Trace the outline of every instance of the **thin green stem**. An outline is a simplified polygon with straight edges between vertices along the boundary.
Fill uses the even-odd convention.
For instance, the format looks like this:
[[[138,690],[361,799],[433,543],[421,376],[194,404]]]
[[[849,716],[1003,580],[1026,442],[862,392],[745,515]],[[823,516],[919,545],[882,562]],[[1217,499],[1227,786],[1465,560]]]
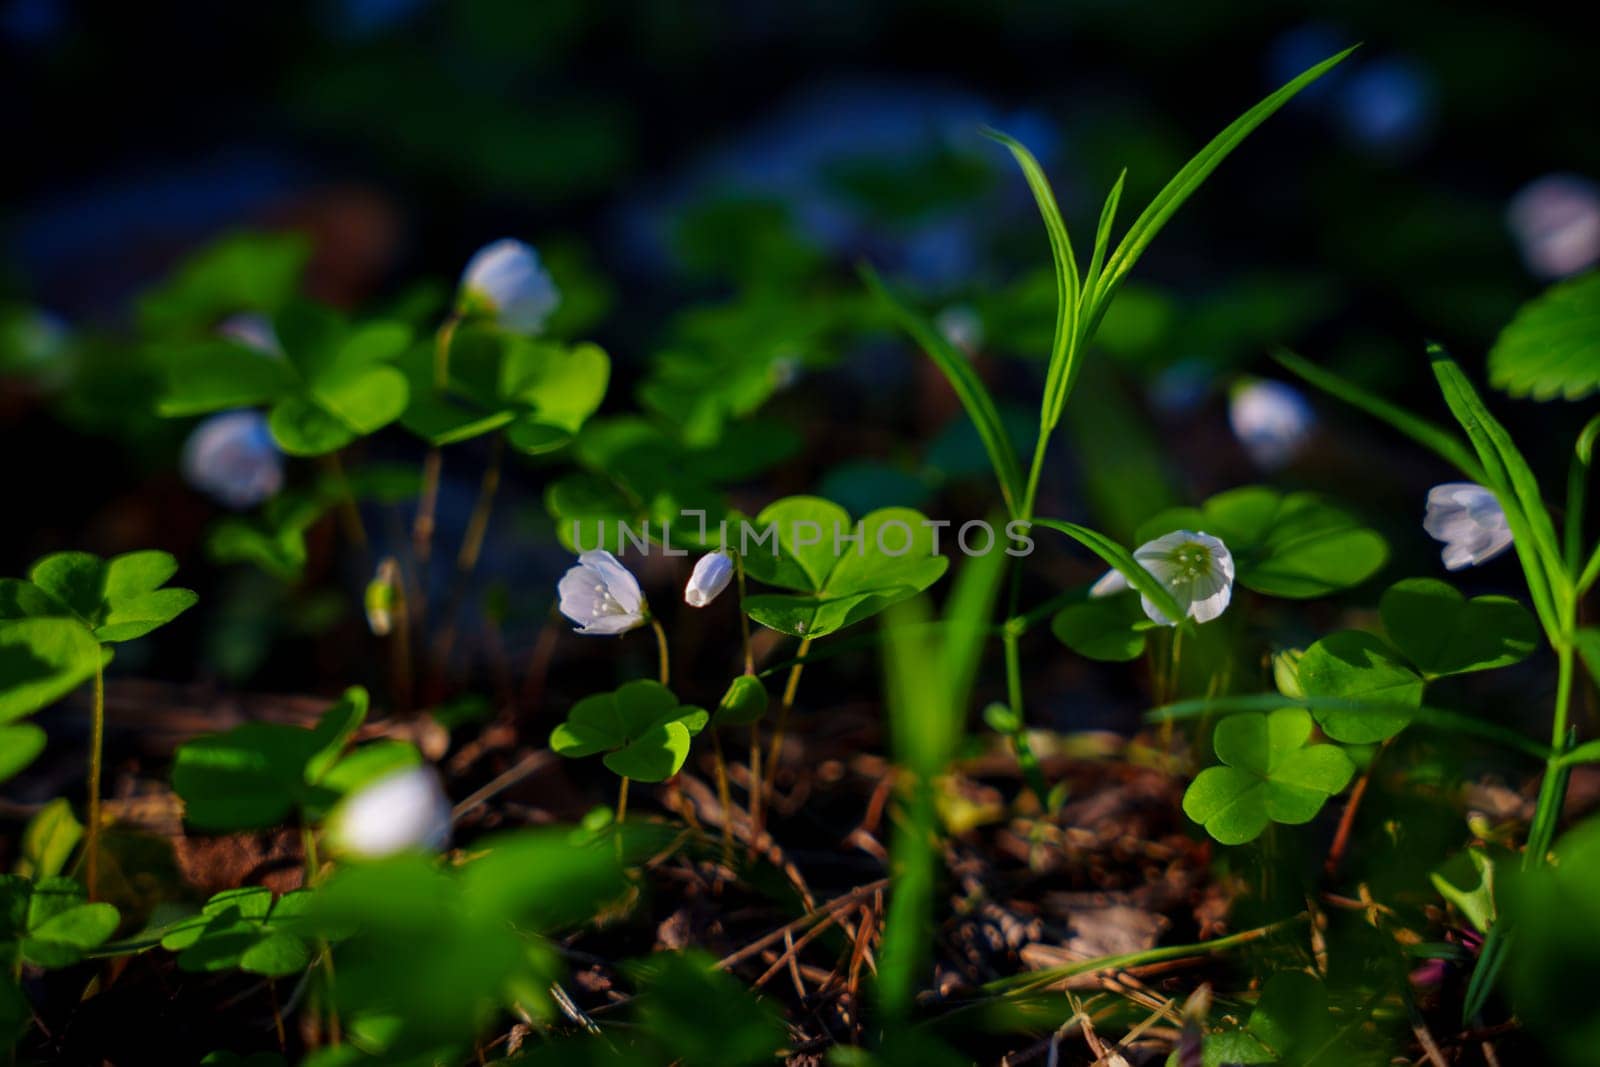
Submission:
[[[105,725],[105,707],[103,666],[97,663],[94,676],[89,770],[88,775],[88,798],[86,848],[86,865],[87,893],[90,901],[96,898],[99,881],[99,842],[102,817],[101,808],[101,789]]]
[[[1532,868],[1543,864],[1552,844],[1564,802],[1570,767],[1562,758],[1569,746],[1568,725],[1574,669],[1574,650],[1569,639],[1557,644],[1558,675],[1551,743],[1552,753],[1548,760],[1530,831],[1528,846],[1523,862],[1524,868]]]
[[[668,686],[670,678],[670,664],[668,639],[664,629],[658,620],[652,617],[650,622],[657,641],[659,662],[659,680],[661,685]]]
[[[799,647],[797,660],[791,669],[783,692],[779,713],[769,750],[767,762],[768,767],[775,771],[778,763],[787,722],[795,700],[800,677],[812,641],[809,637],[803,639]]]
[[[732,552],[736,572],[738,603],[738,611],[741,629],[744,674],[751,675],[755,674],[749,618],[745,610],[746,586],[742,555]]]
[[[414,551],[419,563],[425,563],[430,556],[442,467],[442,453],[438,445],[430,448],[424,463],[422,488],[412,533]],[[459,313],[452,313],[441,326],[436,336],[434,367],[434,388],[442,393],[448,386],[450,349],[460,320]]]
[[[722,856],[724,865],[732,867],[732,837],[733,809],[725,756],[717,727],[713,723],[708,731],[711,735],[713,750],[715,776],[718,799],[722,809]]]
[[[324,463],[338,495],[341,520],[350,541],[359,548],[365,550],[369,543],[368,537],[358,504],[343,465],[339,452],[335,451],[324,456]]]
[[[458,572],[463,576],[470,575],[475,568],[480,555],[501,478],[505,441],[503,433],[495,433],[491,444],[489,460],[483,476],[478,497],[475,503],[457,560]]]
[[[626,775],[620,778],[616,809],[615,823],[620,825],[625,820],[627,809],[629,793],[630,780]]]

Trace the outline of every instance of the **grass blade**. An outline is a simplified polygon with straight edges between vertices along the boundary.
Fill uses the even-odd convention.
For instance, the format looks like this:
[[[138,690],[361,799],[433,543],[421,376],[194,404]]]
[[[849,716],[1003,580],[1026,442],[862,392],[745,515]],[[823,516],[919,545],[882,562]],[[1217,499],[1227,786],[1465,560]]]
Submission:
[[[1124,168],[1111,189],[1103,206],[1089,268],[1084,279],[1080,303],[1087,304],[1095,291],[1110,246],[1111,233],[1124,188],[1127,172]]]
[[[1264,99],[1227,127],[1202,149],[1162,190],[1133,224],[1107,264],[1104,275],[1092,296],[1089,335],[1106,310],[1111,297],[1147,247],[1171,217],[1220,163],[1258,126],[1302,90],[1354,51],[1352,47],[1310,68]]]
[[[994,628],[991,623],[1001,581],[1009,557],[998,550],[967,558],[955,578],[951,592],[944,608],[946,625],[943,634],[941,658],[948,698],[956,708],[964,710],[969,706],[970,697],[987,640]]]
[[[1459,366],[1438,345],[1430,345],[1429,351],[1436,377],[1449,407],[1466,432],[1483,465],[1487,485],[1500,500],[1537,609],[1553,643],[1560,643],[1572,596],[1571,585],[1552,522],[1530,468],[1501,424],[1492,416]]]
[[[969,361],[928,320],[890,292],[876,273],[870,267],[862,266],[861,273],[869,289],[901,326],[939,366],[975,424],[995,472],[1009,513],[1016,517],[1021,497],[1021,477],[1018,461],[993,399]]]
[[[1311,385],[1382,421],[1453,465],[1472,481],[1482,484],[1486,477],[1482,467],[1471,449],[1455,435],[1443,428],[1369,392],[1361,387],[1285,349],[1280,349],[1272,355],[1279,364]]]
[[[1041,435],[1047,434],[1056,426],[1076,375],[1080,281],[1067,230],[1048,179],[1035,157],[1023,144],[998,131],[990,129],[983,132],[1008,148],[1024,173],[1046,227],[1053,261],[1057,293],[1056,320],[1041,411]]]
[[[1130,552],[1103,534],[1079,525],[1054,519],[1035,519],[1035,524],[1063,533],[1091,550],[1110,566],[1120,572],[1136,590],[1151,600],[1166,618],[1181,622],[1186,614],[1171,594],[1154,576],[1135,560]]]

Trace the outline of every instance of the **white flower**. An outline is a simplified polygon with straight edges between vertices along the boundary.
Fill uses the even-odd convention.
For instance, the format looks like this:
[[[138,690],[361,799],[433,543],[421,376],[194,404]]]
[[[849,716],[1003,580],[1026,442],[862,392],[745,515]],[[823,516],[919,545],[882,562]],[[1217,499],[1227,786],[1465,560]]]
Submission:
[[[1308,403],[1299,391],[1284,383],[1257,379],[1234,390],[1230,403],[1229,418],[1234,433],[1252,460],[1259,466],[1270,470],[1280,468],[1294,459],[1309,438],[1315,419]]]
[[[577,625],[577,633],[588,635],[617,635],[638,627],[647,621],[647,605],[636,579],[609,551],[593,549],[579,556],[578,564],[567,571],[558,584],[560,612]]]
[[[726,552],[716,551],[703,556],[696,564],[685,589],[685,602],[691,606],[698,608],[707,606],[727,587],[734,573],[733,561]]]
[[[973,307],[958,304],[943,308],[935,318],[934,325],[948,342],[970,356],[977,354],[984,342],[985,332],[982,319]]]
[[[1230,602],[1235,569],[1231,553],[1220,539],[1206,534],[1179,530],[1144,544],[1133,553],[1134,559],[1166,587],[1184,610],[1186,616],[1200,623],[1209,622],[1222,614]],[[1090,597],[1097,598],[1113,595],[1129,588],[1129,584],[1120,571],[1112,570],[1096,582],[1089,591]],[[1161,625],[1175,625],[1148,598],[1141,595],[1142,609],[1151,620]]]
[[[214,415],[201,422],[192,432],[183,449],[181,467],[185,478],[194,486],[231,508],[242,509],[252,507],[276,494],[282,487],[284,479],[283,457],[272,438],[264,414],[254,411],[234,411]]]
[[[1506,550],[1513,539],[1503,508],[1490,490],[1474,482],[1440,484],[1429,490],[1423,526],[1428,534],[1446,545],[1441,555],[1445,567],[1452,571],[1481,564]]]
[[[493,318],[506,330],[531,335],[541,332],[547,318],[560,302],[560,296],[552,278],[541,265],[536,250],[521,241],[506,238],[479,249],[468,263],[461,278],[461,302],[465,312],[485,314]]]
[[[439,851],[449,844],[451,825],[451,803],[443,791],[437,774],[431,766],[417,766],[390,773],[348,795],[334,810],[328,825],[331,842],[342,852],[368,858],[379,858],[410,849]]]
[[[1507,220],[1529,270],[1542,277],[1561,278],[1574,274],[1600,261],[1600,186],[1583,178],[1567,174],[1551,174],[1533,181],[1514,196],[1508,208]]]
[[[244,312],[229,317],[217,326],[217,333],[224,337],[264,355],[279,358],[284,356],[282,346],[271,320],[264,315],[252,312]]]

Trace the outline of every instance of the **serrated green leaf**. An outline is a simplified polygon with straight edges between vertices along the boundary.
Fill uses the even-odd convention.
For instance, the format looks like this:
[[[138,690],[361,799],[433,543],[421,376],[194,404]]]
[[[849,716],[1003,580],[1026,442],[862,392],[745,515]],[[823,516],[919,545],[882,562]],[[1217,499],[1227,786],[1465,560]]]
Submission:
[[[1600,271],[1591,271],[1552,286],[1540,296],[1522,306],[1497,339],[1489,355],[1490,383],[1513,396],[1547,400],[1559,397],[1571,401],[1581,399],[1600,389]]]

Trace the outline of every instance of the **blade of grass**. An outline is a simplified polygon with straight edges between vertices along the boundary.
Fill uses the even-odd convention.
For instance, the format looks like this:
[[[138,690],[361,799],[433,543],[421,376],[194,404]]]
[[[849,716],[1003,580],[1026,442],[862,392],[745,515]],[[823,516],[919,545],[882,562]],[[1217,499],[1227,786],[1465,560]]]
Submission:
[[[1552,522],[1530,468],[1502,426],[1489,412],[1459,366],[1437,345],[1428,346],[1435,374],[1448,406],[1462,426],[1482,462],[1488,486],[1500,500],[1535,603],[1553,645],[1564,642],[1571,602],[1571,587]]]
[[[1453,465],[1469,479],[1482,484],[1486,478],[1481,465],[1468,445],[1444,428],[1389,402],[1285,349],[1280,349],[1272,355],[1278,363],[1313,386],[1384,422]]]
[[[1054,519],[1035,519],[1035,524],[1063,533],[1088,548],[1127,579],[1130,585],[1152,601],[1166,618],[1182,622],[1185,613],[1173,596],[1154,576],[1135,560],[1130,552],[1106,536],[1086,527]]]
[[[984,133],[1007,147],[1024,173],[1046,227],[1052,256],[1057,294],[1056,319],[1041,411],[1040,436],[1046,435],[1056,426],[1076,375],[1080,280],[1068,233],[1048,178],[1032,153],[1021,143],[997,130],[985,129]]]
[[[1172,216],[1221,162],[1257,127],[1302,90],[1355,51],[1353,46],[1313,66],[1264,99],[1227,127],[1202,149],[1162,190],[1132,225],[1107,264],[1104,274],[1092,298],[1087,335],[1091,335],[1108,306],[1111,297],[1151,242]]]
[[[969,361],[928,320],[890,292],[871,266],[862,266],[861,274],[869,289],[900,325],[925,351],[945,375],[976,427],[995,472],[1009,514],[1016,518],[1021,500],[1021,477],[1019,463],[993,399]]]
[[[1084,279],[1079,303],[1087,304],[1095,291],[1109,248],[1111,235],[1128,171],[1124,168],[1113,185],[1103,205],[1089,268]]]
[[[942,667],[949,698],[957,708],[964,710],[969,706],[971,692],[988,637],[995,630],[991,623],[1008,557],[1003,552],[992,551],[981,555],[968,557],[956,577],[944,610],[946,624],[942,644]]]

